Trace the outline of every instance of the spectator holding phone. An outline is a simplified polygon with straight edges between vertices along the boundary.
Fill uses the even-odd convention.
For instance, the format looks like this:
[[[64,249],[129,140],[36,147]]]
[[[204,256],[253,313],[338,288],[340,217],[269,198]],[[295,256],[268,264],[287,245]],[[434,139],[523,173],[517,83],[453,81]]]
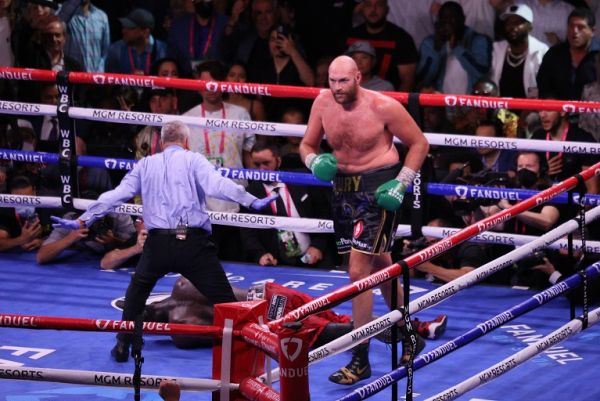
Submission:
[[[0,208],[0,252],[6,251],[18,247],[26,251],[31,251],[40,247],[43,241],[44,227],[40,221],[38,210],[34,207],[22,201],[22,204],[12,208]],[[24,175],[19,175],[12,178],[9,183],[9,190],[12,195],[36,196],[35,188],[30,179]],[[40,211],[44,216],[46,227],[49,227],[49,215]]]
[[[288,27],[281,25],[273,27],[269,32],[269,43],[270,63],[267,63],[261,71],[257,73],[252,82],[258,82],[271,84],[313,87],[315,82],[314,72],[306,61],[298,46],[296,41]],[[291,106],[298,106],[305,105],[304,109],[308,110],[309,103],[294,99],[265,97],[264,100],[268,121],[276,121],[281,115],[284,109]]]

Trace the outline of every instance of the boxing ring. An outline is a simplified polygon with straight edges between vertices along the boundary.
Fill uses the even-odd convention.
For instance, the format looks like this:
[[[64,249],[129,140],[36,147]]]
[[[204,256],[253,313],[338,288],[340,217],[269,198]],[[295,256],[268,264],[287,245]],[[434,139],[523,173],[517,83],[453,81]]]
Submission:
[[[475,387],[476,378],[487,385],[470,393],[474,400],[546,400],[549,394],[538,389],[552,387],[552,399],[597,400],[600,393],[593,385],[593,361],[598,359],[598,310],[592,309],[584,320],[590,327],[577,337],[579,319],[552,332],[570,319],[568,303],[559,295],[581,284],[581,276],[574,276],[539,294],[525,290],[472,284],[545,246],[564,248],[567,242],[559,238],[578,229],[577,221],[568,222],[539,238],[511,235],[490,234],[487,230],[523,211],[547,201],[566,202],[566,195],[561,193],[574,187],[579,181],[574,177],[541,193],[427,184],[429,194],[460,194],[477,197],[482,190],[491,197],[515,199],[524,201],[462,230],[423,227],[422,234],[443,237],[439,242],[361,281],[349,285],[345,273],[286,268],[266,268],[242,264],[224,264],[231,282],[239,287],[269,279],[320,297],[268,326],[273,330],[333,305],[337,312],[350,314],[349,303],[339,303],[392,277],[469,239],[495,242],[498,238],[521,247],[440,288],[420,279],[412,281],[410,311],[424,320],[440,312],[450,316],[451,323],[443,339],[428,342],[426,350],[414,360],[414,399],[452,399]],[[0,272],[5,290],[0,319],[3,340],[0,346],[0,377],[2,381],[0,396],[7,400],[64,399],[124,399],[129,396],[131,379],[131,366],[110,361],[106,333],[94,332],[81,333],[75,330],[95,331],[89,317],[102,317],[103,327],[130,327],[108,319],[118,319],[120,312],[112,308],[110,301],[123,295],[130,271],[98,272],[98,261],[92,258],[38,267],[32,254],[0,253]],[[311,400],[390,399],[390,384],[407,376],[405,367],[389,372],[389,348],[372,341],[371,356],[374,376],[349,388],[330,384],[325,378],[342,364],[341,358],[331,357],[403,318],[401,311],[387,312],[381,299],[376,304],[378,320],[308,354]],[[184,390],[238,390],[237,383],[208,379],[212,350],[179,350],[162,337],[146,336],[143,387],[155,388],[163,377],[177,377]],[[209,128],[236,130],[243,129],[269,135],[302,135],[304,127],[285,124],[247,122],[77,108],[30,105],[14,102],[1,102],[0,111],[13,114],[52,115],[63,112],[72,118],[155,125],[174,119]],[[332,232],[332,223],[323,220],[211,213],[213,223],[269,228],[284,226],[292,230],[312,232]],[[228,90],[224,83],[146,77],[136,78],[105,74],[70,73],[69,82],[178,87],[188,89]],[[600,152],[600,144],[546,143],[524,140],[494,138],[496,148],[556,151]],[[324,185],[308,174],[222,169],[225,176]],[[87,201],[74,198],[64,191],[61,198],[10,196],[0,198],[0,205],[31,204],[44,207],[71,206],[84,209]],[[68,144],[59,155],[0,150],[3,159],[60,164],[74,157]],[[295,88],[246,84],[257,93],[311,98],[319,91],[314,88]],[[491,146],[480,138],[426,134],[431,144],[462,146]],[[81,165],[128,169],[134,161],[81,156],[75,161]],[[54,80],[55,73],[3,68],[1,78]],[[429,95],[422,100],[430,105],[454,105],[483,100],[473,97]],[[590,111],[599,106],[593,103],[551,101],[544,105],[546,109]],[[521,99],[485,100],[487,107],[530,108],[536,101]],[[278,383],[271,394],[260,393],[264,388],[256,388],[256,400],[277,399]],[[175,277],[164,278],[153,291],[169,292]],[[141,205],[122,205],[117,212],[140,215]],[[208,399],[211,395],[183,392],[182,400]],[[598,174],[600,163],[581,174],[583,180]],[[586,271],[589,279],[600,273],[600,265],[592,265]],[[598,196],[587,196],[580,201],[591,206],[598,205]],[[600,212],[597,207],[587,212],[585,221],[595,220]],[[39,329],[66,329],[38,331],[22,330],[34,321]],[[204,334],[221,337],[221,329],[206,329]],[[595,252],[600,244],[587,240],[586,249]],[[155,391],[149,390],[142,399],[159,399]],[[514,356],[510,355],[539,339],[538,343]],[[275,381],[280,374],[275,368],[268,377]],[[401,226],[400,233],[410,233],[412,226]],[[82,321],[79,329],[72,319],[78,316]],[[166,333],[155,325],[147,330]],[[268,339],[254,344],[265,348]],[[519,366],[537,353],[532,362]],[[71,316],[52,320],[47,316]],[[471,374],[474,378],[455,384]],[[244,336],[238,329],[229,334]],[[425,366],[435,361],[435,369]],[[452,295],[446,303],[436,304]],[[496,366],[490,366],[509,355]],[[402,94],[393,95],[402,101]]]

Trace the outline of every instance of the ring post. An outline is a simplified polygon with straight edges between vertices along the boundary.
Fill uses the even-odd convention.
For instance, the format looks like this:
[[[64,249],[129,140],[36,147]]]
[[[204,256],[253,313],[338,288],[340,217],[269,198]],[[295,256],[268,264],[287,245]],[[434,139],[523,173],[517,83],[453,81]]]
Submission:
[[[224,336],[222,341],[216,341],[213,350],[213,369],[212,378],[237,384],[249,377],[254,377],[264,373],[265,353],[259,349],[250,345],[239,336]],[[266,313],[266,301],[254,301],[250,302],[236,302],[214,305],[214,325],[224,327],[230,327],[233,331],[240,330],[251,321],[257,323]],[[230,390],[224,389],[224,391],[214,391],[212,397],[212,401],[247,401],[238,390]],[[228,355],[228,358],[221,358]]]
[[[277,331],[279,343],[280,388],[281,401],[306,401],[310,400],[308,368],[308,359],[309,345],[314,334],[315,329],[303,329],[300,323],[285,324],[282,329]]]

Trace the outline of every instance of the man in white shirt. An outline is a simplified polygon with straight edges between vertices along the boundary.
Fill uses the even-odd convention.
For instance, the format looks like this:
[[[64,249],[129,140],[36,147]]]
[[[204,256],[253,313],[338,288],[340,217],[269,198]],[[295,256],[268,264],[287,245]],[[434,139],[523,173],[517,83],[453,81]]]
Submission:
[[[533,28],[534,16],[532,10],[526,4],[516,4],[508,7],[500,17],[506,40],[493,42],[492,63],[489,75],[499,88],[501,96],[518,98],[531,97],[537,97],[537,85],[536,76],[543,58],[549,47],[530,34]]]
[[[244,132],[204,128],[197,126],[190,126],[189,146],[191,150],[202,154],[217,167],[242,168],[249,163],[250,151],[256,140],[254,134]],[[215,92],[205,91],[201,93],[203,102],[184,113],[183,116],[237,120],[251,120],[250,115],[244,108],[223,101],[221,92]],[[220,251],[219,255],[221,259],[232,260],[239,259],[239,228],[230,226],[217,225],[213,226],[213,236],[219,245]],[[224,81],[226,76],[226,70],[220,62],[215,60],[208,60],[199,65],[197,71],[200,79],[207,81]],[[206,197],[207,210],[234,213],[239,211],[239,203]],[[239,184],[246,186],[248,182],[237,180],[233,180]]]

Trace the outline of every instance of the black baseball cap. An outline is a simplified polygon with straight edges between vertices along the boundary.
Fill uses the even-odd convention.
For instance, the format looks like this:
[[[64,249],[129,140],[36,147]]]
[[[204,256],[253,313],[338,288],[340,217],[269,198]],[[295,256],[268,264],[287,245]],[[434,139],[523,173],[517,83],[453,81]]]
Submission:
[[[145,29],[145,28],[154,29],[155,22],[154,17],[149,11],[141,8],[138,8],[131,11],[127,16],[123,18],[119,18],[122,27],[132,29],[136,28],[140,28]]]
[[[26,0],[26,2],[41,5],[47,7],[49,7],[55,10],[57,10],[59,6],[58,6],[57,2],[56,2],[52,0]]]

